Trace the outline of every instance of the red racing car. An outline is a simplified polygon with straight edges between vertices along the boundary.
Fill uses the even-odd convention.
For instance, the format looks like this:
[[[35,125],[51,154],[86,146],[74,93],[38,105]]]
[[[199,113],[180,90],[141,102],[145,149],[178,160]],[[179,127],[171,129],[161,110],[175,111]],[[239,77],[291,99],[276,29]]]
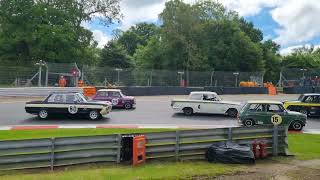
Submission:
[[[96,94],[93,98],[93,100],[100,101],[108,101],[112,103],[112,107],[117,107],[121,108],[130,109],[135,108],[136,102],[134,97],[130,96],[123,95],[120,89],[99,89]]]

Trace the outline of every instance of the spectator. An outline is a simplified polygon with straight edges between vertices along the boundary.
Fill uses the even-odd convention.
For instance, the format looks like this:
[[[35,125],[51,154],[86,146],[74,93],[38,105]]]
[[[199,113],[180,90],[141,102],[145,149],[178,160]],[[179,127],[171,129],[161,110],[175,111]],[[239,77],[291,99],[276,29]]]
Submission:
[[[66,85],[67,83],[65,78],[63,77],[65,76],[61,76],[59,80],[59,87],[66,87]]]

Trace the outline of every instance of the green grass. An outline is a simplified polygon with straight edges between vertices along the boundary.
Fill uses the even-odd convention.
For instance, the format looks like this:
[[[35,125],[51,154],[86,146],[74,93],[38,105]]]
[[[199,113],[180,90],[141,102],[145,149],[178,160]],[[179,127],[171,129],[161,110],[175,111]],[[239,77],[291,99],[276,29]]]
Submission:
[[[87,165],[80,167],[71,168],[55,172],[42,172],[35,174],[20,174],[10,175],[0,176],[0,179],[27,180],[39,180],[37,179],[56,180],[56,179],[63,180],[75,179],[82,180],[98,180],[102,179],[111,180],[124,180],[147,179],[163,179],[167,180],[172,179],[190,179],[193,177],[214,177],[219,175],[226,174],[234,173],[241,170],[241,166],[233,165],[212,164],[205,162],[201,162],[181,162],[151,163],[136,167],[120,165],[107,166],[107,167],[96,166],[92,167]]]
[[[28,139],[32,139],[47,138],[58,137],[79,136],[101,135],[115,134],[136,133],[158,132],[169,131],[176,131],[173,129],[126,129],[108,128],[104,129],[102,128],[100,129],[87,128],[83,129],[58,129],[36,130],[16,130],[0,131],[0,140],[9,140]]]
[[[289,152],[295,154],[297,159],[305,160],[309,159],[313,159],[320,158],[320,136],[318,133],[317,135],[311,134],[290,134],[288,138],[289,144]]]

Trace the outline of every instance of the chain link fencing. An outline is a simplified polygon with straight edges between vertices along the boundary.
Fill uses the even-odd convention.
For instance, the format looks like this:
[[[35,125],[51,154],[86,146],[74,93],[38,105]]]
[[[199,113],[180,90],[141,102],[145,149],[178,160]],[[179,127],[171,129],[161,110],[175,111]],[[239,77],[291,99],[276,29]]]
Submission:
[[[110,67],[88,66],[87,65],[79,66],[75,63],[48,63],[42,62],[35,65],[25,66],[0,66],[0,86],[5,87],[13,86],[18,87],[47,86],[51,87],[58,86],[60,76],[64,76],[66,78],[68,87],[72,87],[77,86],[77,80],[82,79],[86,85],[99,86],[105,86],[109,84],[120,86],[179,86],[200,87],[209,86],[232,87],[238,87],[241,81],[250,81],[255,82],[260,85],[263,85],[263,72],[237,72],[215,71],[185,71],[163,70],[155,70],[136,68],[123,69]]]
[[[296,87],[315,86],[320,86],[320,69],[313,69],[295,68],[283,68],[281,71],[279,83],[278,85],[282,87]]]

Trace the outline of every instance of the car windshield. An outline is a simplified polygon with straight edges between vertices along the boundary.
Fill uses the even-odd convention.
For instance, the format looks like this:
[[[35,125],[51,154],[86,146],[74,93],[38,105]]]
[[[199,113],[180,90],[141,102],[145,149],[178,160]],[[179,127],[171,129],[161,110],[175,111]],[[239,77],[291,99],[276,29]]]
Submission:
[[[298,101],[302,101],[304,99],[304,95],[300,95],[298,99]]]
[[[87,102],[89,100],[81,93],[76,94],[78,95],[79,99],[83,102]]]

